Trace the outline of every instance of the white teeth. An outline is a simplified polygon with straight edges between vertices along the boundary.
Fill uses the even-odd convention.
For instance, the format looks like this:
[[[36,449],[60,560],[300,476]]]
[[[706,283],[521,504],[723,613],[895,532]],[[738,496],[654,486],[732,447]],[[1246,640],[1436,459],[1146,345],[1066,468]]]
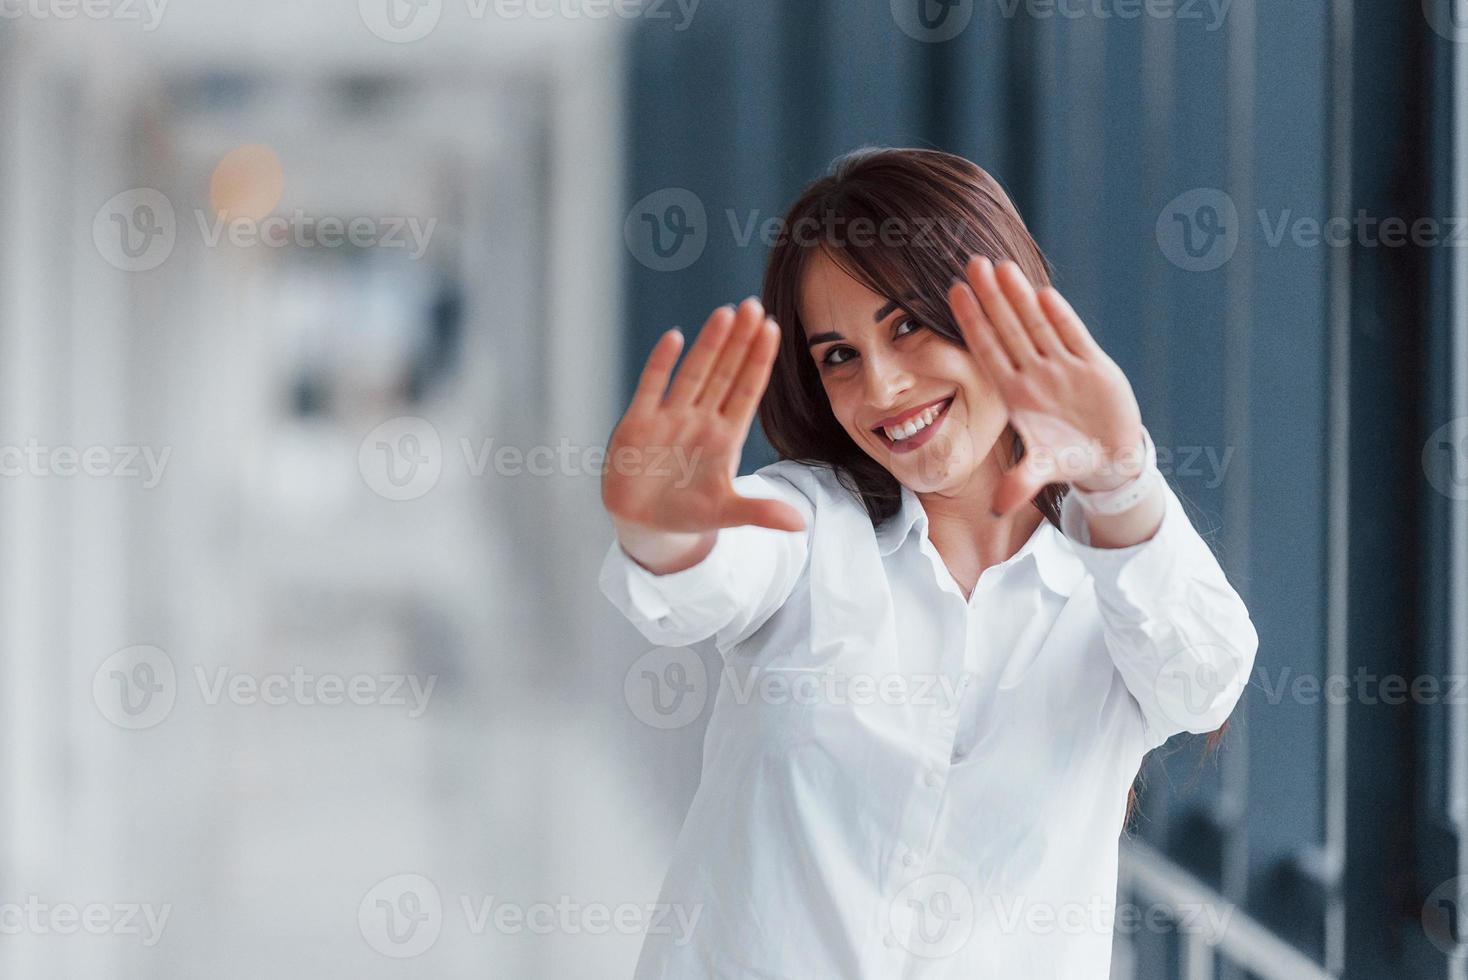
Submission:
[[[903,424],[895,427],[883,427],[883,430],[892,441],[902,441],[912,436],[930,424],[943,408],[942,404],[931,407]]]

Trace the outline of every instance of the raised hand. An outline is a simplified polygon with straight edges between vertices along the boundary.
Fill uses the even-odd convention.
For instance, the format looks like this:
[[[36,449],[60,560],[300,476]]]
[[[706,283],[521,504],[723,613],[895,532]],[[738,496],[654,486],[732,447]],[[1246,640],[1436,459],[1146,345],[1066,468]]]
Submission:
[[[602,484],[602,499],[626,546],[635,535],[646,553],[670,553],[647,544],[651,535],[683,537],[686,553],[689,534],[701,536],[708,547],[716,530],[745,524],[797,532],[805,527],[801,512],[781,501],[741,497],[732,486],[742,450],[773,365],[780,338],[779,328],[753,296],[737,307],[722,306],[710,315],[665,397],[664,393],[683,343],[681,333],[671,329],[660,338],[646,362],[630,406],[610,438]],[[633,535],[624,534],[629,524],[635,526]],[[644,556],[628,548],[641,562]]]
[[[1133,390],[1118,365],[1102,351],[1067,301],[1051,286],[1036,292],[1017,264],[1006,260],[996,267],[987,257],[972,257],[965,269],[966,281],[954,281],[947,298],[968,347],[991,380],[1009,410],[1010,420],[1027,448],[1021,464],[1006,474],[995,494],[992,509],[1003,516],[1033,498],[1047,483],[1067,482],[1085,490],[1104,490],[1119,486],[1140,471],[1144,460],[1140,412]]]

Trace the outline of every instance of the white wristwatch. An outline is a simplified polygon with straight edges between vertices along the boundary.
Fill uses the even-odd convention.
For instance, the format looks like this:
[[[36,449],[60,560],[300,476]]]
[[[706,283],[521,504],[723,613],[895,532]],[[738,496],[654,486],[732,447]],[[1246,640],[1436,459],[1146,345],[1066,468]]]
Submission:
[[[1162,479],[1157,466],[1156,448],[1147,430],[1143,425],[1144,459],[1141,471],[1129,481],[1114,489],[1103,491],[1085,491],[1073,485],[1070,492],[1075,495],[1077,502],[1084,511],[1093,515],[1112,516],[1126,512],[1146,498],[1152,491],[1155,481]]]

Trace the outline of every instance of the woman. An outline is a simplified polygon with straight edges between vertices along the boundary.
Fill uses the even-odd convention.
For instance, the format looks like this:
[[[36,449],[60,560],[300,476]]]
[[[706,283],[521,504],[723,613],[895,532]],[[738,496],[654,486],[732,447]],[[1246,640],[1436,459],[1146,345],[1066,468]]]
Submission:
[[[1049,282],[1044,259],[1002,188],[972,162],[929,150],[878,150],[849,155],[796,201],[769,259],[763,297],[714,311],[669,387],[682,336],[671,330],[652,349],[631,405],[612,436],[608,458],[654,459],[650,450],[683,451],[692,468],[608,467],[602,493],[617,534],[600,572],[601,589],[652,643],[677,646],[713,637],[724,666],[705,740],[703,778],[680,835],[660,899],[698,923],[689,935],[647,937],[638,978],[1105,978],[1109,972],[1120,836],[1143,755],[1175,733],[1219,730],[1251,671],[1258,640],[1247,611],[1157,469],[1154,450],[1128,381]],[[736,479],[740,451],[756,410],[781,461]]]

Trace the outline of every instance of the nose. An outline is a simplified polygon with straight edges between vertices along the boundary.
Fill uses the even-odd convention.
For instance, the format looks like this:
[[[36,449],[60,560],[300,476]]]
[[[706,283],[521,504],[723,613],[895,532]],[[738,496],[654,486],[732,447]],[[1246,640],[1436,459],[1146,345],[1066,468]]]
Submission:
[[[864,371],[868,402],[879,412],[887,414],[900,407],[902,397],[913,387],[913,377],[899,359],[887,353],[869,354],[865,359]]]

